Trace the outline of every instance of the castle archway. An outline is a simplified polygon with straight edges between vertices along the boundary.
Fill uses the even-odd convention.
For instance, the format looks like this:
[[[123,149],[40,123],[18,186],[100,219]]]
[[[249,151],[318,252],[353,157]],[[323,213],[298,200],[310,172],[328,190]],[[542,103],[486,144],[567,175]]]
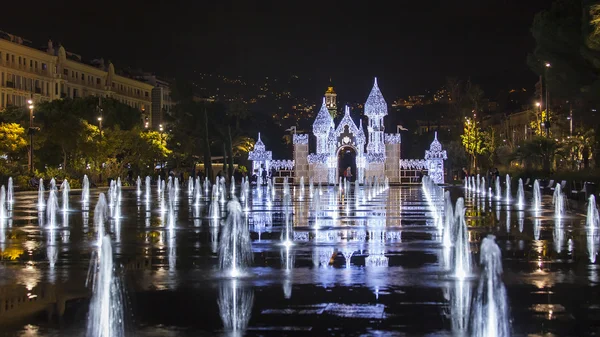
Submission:
[[[357,155],[357,149],[350,145],[339,146],[337,153],[337,176],[336,180],[339,181],[339,177],[346,178],[345,172],[350,167],[350,175],[347,179],[351,182],[355,181],[357,174],[357,161],[356,163]]]

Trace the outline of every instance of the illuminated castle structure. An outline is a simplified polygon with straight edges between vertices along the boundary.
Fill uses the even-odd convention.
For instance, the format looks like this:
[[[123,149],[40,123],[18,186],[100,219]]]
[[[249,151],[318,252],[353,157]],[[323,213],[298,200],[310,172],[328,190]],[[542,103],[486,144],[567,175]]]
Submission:
[[[351,116],[349,107],[345,107],[343,116],[336,127],[330,110],[336,109],[336,94],[331,86],[327,90],[321,107],[313,124],[313,133],[316,139],[316,149],[314,153],[308,154],[308,134],[294,134],[294,147],[295,177],[307,176],[315,183],[335,184],[347,167],[342,167],[339,158],[347,153],[354,155],[355,161],[351,166],[352,176],[362,184],[367,178],[370,182],[373,178],[381,179],[388,178],[391,183],[399,183],[399,170],[401,138],[399,134],[384,134],[384,118],[387,114],[387,104],[381,92],[375,79],[373,87],[364,105],[364,114],[368,119],[367,134],[363,128],[362,120],[356,125]]]
[[[384,119],[387,114],[387,104],[375,79],[373,87],[364,105],[364,115],[368,118],[367,131],[363,129],[362,118],[357,126],[351,116],[350,108],[346,105],[343,116],[336,126],[333,115],[337,110],[337,96],[332,86],[328,88],[319,111],[313,123],[313,133],[316,143],[315,152],[309,153],[309,134],[293,134],[294,153],[292,160],[273,160],[271,151],[267,151],[259,135],[253,151],[249,153],[248,159],[253,162],[253,172],[260,177],[263,170],[293,172],[292,176],[295,184],[300,183],[303,177],[315,184],[337,184],[346,171],[350,169],[350,181],[357,181],[361,184],[370,183],[377,179],[381,182],[385,180],[394,184],[413,184],[420,183],[420,177],[424,174],[428,174],[436,184],[443,184],[445,180],[444,162],[447,158],[447,154],[438,140],[436,132],[429,150],[425,151],[425,159],[401,159],[401,137],[399,133],[385,133]],[[284,176],[279,175],[279,184]]]

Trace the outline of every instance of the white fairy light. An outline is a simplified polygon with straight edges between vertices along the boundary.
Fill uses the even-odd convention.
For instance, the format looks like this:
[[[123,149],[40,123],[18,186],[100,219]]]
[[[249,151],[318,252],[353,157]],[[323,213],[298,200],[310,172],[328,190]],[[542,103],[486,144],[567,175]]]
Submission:
[[[429,172],[428,174],[431,178],[436,184],[444,184],[444,162],[447,158],[447,152],[444,150],[442,150],[442,146],[437,137],[437,132],[435,132],[434,141],[430,145],[430,149],[425,151],[425,159],[428,163],[429,168]]]
[[[308,144],[308,134],[294,134],[293,137],[293,144]]]

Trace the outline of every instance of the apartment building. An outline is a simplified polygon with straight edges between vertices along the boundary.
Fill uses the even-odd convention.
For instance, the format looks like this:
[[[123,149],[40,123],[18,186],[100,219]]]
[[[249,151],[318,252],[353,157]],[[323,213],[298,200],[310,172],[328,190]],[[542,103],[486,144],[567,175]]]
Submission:
[[[117,74],[112,63],[101,60],[85,63],[80,55],[68,52],[63,46],[54,47],[52,40],[43,48],[33,48],[31,42],[24,39],[4,32],[0,32],[0,111],[9,106],[26,106],[28,100],[32,98],[36,102],[53,100],[63,98],[72,98],[92,96],[113,98],[134,108],[141,110],[145,116],[152,116],[152,100],[151,94],[154,87],[149,83]]]

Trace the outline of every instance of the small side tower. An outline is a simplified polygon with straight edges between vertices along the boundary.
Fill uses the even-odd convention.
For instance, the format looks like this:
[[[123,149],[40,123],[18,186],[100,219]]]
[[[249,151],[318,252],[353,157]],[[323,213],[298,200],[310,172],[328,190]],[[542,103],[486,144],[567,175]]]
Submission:
[[[327,108],[326,104],[326,100],[327,99],[323,98],[323,103],[317,115],[313,124],[313,132],[317,139],[316,146],[317,144],[316,153],[321,154],[329,153],[329,147],[327,143],[330,129],[334,127],[333,119],[330,114]]]

